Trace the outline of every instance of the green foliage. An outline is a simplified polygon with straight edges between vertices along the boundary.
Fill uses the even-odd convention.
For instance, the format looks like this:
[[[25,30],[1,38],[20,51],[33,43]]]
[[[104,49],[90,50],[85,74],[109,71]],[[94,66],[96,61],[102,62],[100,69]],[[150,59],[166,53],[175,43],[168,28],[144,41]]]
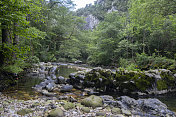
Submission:
[[[136,61],[137,66],[138,64],[138,68],[147,70],[148,69],[153,69],[162,68],[166,69],[174,65],[175,65],[175,61],[176,60],[168,59],[165,57],[156,56],[154,53],[152,56],[145,55],[147,54],[141,53],[143,54],[137,54]]]
[[[28,63],[39,63],[40,62],[38,57],[34,56],[30,56],[32,57],[28,57],[26,61]]]
[[[29,65],[22,60],[16,60],[15,59],[14,64],[6,65],[2,67],[2,70],[9,73],[16,73],[17,74],[23,71],[23,69],[27,67]]]

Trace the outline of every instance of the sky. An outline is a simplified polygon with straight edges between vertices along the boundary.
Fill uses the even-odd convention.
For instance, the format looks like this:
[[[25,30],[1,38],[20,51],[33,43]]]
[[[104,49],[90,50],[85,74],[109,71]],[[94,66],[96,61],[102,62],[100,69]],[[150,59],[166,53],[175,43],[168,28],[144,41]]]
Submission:
[[[93,2],[97,0],[72,0],[74,3],[75,5],[76,3],[75,9],[76,7],[76,10],[80,8],[82,8],[86,6],[86,4],[90,4],[90,3],[94,4],[95,3]]]

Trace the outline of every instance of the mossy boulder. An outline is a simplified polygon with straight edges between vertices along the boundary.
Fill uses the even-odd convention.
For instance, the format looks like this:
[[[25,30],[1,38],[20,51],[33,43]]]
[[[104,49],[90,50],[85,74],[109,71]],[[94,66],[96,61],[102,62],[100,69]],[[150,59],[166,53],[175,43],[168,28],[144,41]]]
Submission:
[[[71,103],[72,102],[67,102],[67,104],[66,102],[64,106],[63,106],[65,110],[67,110],[75,108],[75,104]]]
[[[121,114],[121,109],[119,108],[114,108],[110,111],[114,114]]]
[[[81,103],[82,104],[88,107],[93,107],[94,108],[103,106],[103,99],[101,97],[93,95],[90,96],[82,100]]]
[[[82,107],[81,110],[86,113],[89,113],[90,112],[90,108],[86,107]]]
[[[58,108],[56,109],[51,111],[48,115],[48,117],[64,117],[64,111],[63,113],[62,109]]]
[[[29,109],[24,109],[17,111],[17,114],[24,116],[25,115],[33,112],[33,110]]]

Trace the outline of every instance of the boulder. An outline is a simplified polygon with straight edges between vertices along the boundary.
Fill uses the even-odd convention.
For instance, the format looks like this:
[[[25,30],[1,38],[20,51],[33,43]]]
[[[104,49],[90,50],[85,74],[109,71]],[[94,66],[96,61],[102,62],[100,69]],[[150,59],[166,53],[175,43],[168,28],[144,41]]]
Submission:
[[[117,106],[117,101],[115,101],[113,97],[108,95],[102,95],[104,96],[99,96],[103,99],[103,103],[106,104],[114,106]]]
[[[25,115],[33,112],[33,110],[29,109],[24,109],[17,111],[17,114],[24,116]]]
[[[89,113],[90,111],[91,110],[87,107],[82,107],[81,110],[86,113]]]
[[[77,64],[81,64],[83,62],[79,60],[78,60],[73,63]]]
[[[54,93],[50,93],[46,90],[42,90],[41,93],[46,96],[53,97],[57,95]]]
[[[67,104],[66,102],[64,106],[63,106],[65,110],[67,110],[75,108],[75,104],[71,103],[72,102],[67,102]]]
[[[61,87],[60,91],[63,92],[68,92],[72,91],[73,87],[72,85],[65,85]]]
[[[127,116],[131,116],[133,114],[128,110],[124,109],[120,110],[123,112],[121,113]]]
[[[114,108],[111,110],[112,114],[121,114],[121,109],[119,108]]]
[[[103,101],[101,97],[93,95],[90,96],[82,100],[81,103],[82,104],[88,107],[93,107],[94,108],[103,106]]]
[[[122,96],[118,98],[117,99],[118,105],[121,109],[122,107],[122,113],[129,116],[131,112],[128,111],[130,110],[137,113],[139,115],[146,115],[147,113],[147,116],[163,116],[165,117],[167,115],[172,116],[174,117],[175,115],[172,111],[168,110],[166,105],[157,99],[153,98],[155,99],[148,98],[150,99],[140,99],[136,100],[127,96]]]
[[[59,76],[57,79],[56,83],[61,84],[65,84],[66,83],[66,79],[62,76]]]
[[[48,117],[64,117],[64,111],[63,113],[62,109],[58,108],[56,109],[51,111],[48,115]]]
[[[55,85],[54,83],[49,83],[46,87],[46,88],[48,91],[52,91],[54,89]]]

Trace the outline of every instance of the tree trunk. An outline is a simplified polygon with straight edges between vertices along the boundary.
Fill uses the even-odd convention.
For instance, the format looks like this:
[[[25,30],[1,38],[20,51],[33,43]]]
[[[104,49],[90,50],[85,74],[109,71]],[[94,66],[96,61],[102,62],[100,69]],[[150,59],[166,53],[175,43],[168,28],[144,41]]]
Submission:
[[[1,31],[2,29],[2,50],[0,52],[0,57],[1,55],[0,60],[0,66],[2,66],[4,64],[5,60],[5,56],[3,54],[4,50],[5,52],[4,44],[6,43],[10,43],[10,41],[8,29],[6,25],[7,24],[3,22],[1,25],[2,27]]]
[[[19,35],[16,34],[17,30],[17,27],[20,26],[16,23],[14,23],[14,32],[13,30],[14,34],[13,43],[14,46],[19,44]],[[17,59],[16,56],[15,51],[13,54],[13,58],[16,59]]]

